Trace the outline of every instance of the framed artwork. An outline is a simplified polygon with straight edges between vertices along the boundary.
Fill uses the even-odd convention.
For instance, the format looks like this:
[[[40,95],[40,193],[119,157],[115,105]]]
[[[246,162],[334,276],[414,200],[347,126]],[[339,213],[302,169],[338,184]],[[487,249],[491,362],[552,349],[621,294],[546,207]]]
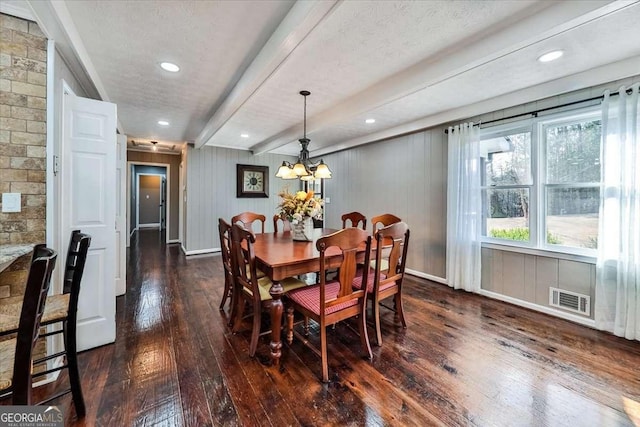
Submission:
[[[268,198],[269,176],[268,166],[245,165],[237,164],[237,198]]]

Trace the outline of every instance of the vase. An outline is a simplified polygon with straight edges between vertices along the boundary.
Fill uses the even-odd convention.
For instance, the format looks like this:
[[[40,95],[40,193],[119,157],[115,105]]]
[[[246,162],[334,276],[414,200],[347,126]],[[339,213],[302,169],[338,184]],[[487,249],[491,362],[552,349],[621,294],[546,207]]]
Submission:
[[[293,240],[298,241],[313,241],[313,231],[314,227],[312,217],[308,217],[303,220],[295,224],[291,224],[291,231]]]

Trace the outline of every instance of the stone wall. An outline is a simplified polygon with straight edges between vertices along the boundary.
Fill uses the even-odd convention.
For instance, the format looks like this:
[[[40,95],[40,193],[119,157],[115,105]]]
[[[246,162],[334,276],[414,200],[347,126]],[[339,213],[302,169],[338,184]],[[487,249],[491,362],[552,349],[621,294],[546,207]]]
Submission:
[[[0,13],[0,193],[10,192],[22,194],[21,201],[22,211],[18,213],[0,213],[0,244],[37,243],[45,242],[46,200],[46,101],[47,39],[35,23]]]

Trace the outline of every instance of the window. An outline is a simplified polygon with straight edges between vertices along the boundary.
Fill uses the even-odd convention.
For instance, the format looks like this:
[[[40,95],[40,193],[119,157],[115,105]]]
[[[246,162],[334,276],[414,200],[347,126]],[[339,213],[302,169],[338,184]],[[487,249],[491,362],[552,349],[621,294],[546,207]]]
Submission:
[[[483,168],[482,189],[483,211],[483,234],[486,240],[500,243],[592,255],[597,247],[598,219],[600,192],[600,161],[601,127],[600,112],[589,110],[580,113],[560,114],[550,118],[537,118],[505,127],[484,129],[481,133],[481,152]]]

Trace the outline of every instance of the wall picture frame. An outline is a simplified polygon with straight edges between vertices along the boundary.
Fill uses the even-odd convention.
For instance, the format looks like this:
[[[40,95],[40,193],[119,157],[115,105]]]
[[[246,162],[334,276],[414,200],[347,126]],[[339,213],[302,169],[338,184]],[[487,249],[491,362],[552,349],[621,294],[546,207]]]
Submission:
[[[237,164],[237,198],[268,198],[269,180],[269,170],[268,166],[262,166]]]

